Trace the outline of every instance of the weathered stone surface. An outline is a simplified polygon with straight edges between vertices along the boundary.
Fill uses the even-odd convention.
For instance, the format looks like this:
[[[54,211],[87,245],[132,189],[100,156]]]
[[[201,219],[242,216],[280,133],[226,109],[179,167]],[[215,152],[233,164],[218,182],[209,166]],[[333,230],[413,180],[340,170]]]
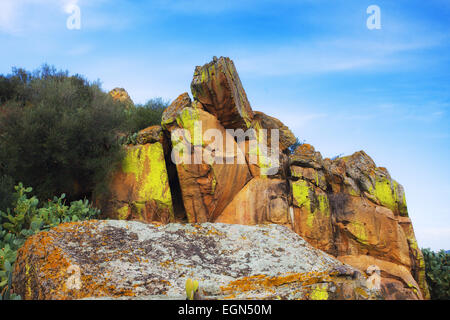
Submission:
[[[289,157],[283,153],[279,146],[277,147],[271,145],[271,141],[272,137],[268,138],[266,133],[262,131],[259,122],[253,122],[253,128],[246,132],[245,139],[237,139],[238,146],[244,155],[250,170],[252,177],[264,177],[269,176],[272,178],[281,178],[286,179],[289,169]]]
[[[144,129],[138,132],[136,140],[137,143],[143,145],[149,143],[162,142],[162,130],[161,126],[158,125],[154,125]]]
[[[223,127],[216,117],[201,109],[189,107],[189,103],[186,101],[187,106],[178,110],[173,121],[166,123],[166,128],[172,133],[172,146],[179,154],[183,154],[184,160],[180,158],[180,162],[176,166],[180,183],[183,201],[187,216],[189,222],[210,222],[216,219],[244,185],[250,180],[251,176],[243,154],[238,152],[239,148],[233,138]],[[214,129],[223,137],[222,142],[214,136],[208,137],[205,133],[210,129]],[[184,129],[181,142],[175,135],[179,129]],[[228,140],[232,145],[232,150],[228,151],[226,145]],[[213,142],[217,143],[217,148],[212,147]],[[205,158],[207,154],[211,155],[210,159]],[[180,153],[180,147],[186,149]]]
[[[300,144],[294,152],[290,157],[290,163],[293,165],[318,169],[321,169],[323,166],[323,161],[320,152],[316,152],[313,146],[308,144]]]
[[[135,105],[134,104],[128,93],[125,89],[121,88],[114,88],[114,89],[109,92],[109,93],[113,98],[113,99],[121,102],[125,104],[127,108],[133,107]]]
[[[376,266],[381,272],[381,289],[385,298],[389,300],[398,300],[396,299],[405,300],[405,299],[412,300],[423,299],[423,296],[418,284],[412,276],[409,269],[401,265],[383,260],[377,259],[372,256],[364,255],[352,255],[348,256],[341,256],[337,258],[343,262],[351,265],[361,270],[366,270],[371,266]]]
[[[384,207],[378,206],[360,197],[349,196],[344,211],[335,213],[335,225],[337,228],[336,238],[337,248],[337,256],[346,255],[367,255],[410,268],[411,262],[408,243],[405,234],[398,221],[391,210]]]
[[[286,228],[278,225],[248,226],[206,223],[201,225],[173,224],[162,226],[124,221],[91,221],[75,223],[67,223],[30,237],[19,251],[13,278],[13,291],[26,299],[76,299],[105,297],[110,298],[157,298],[185,299],[185,282],[188,277],[199,281],[201,294],[205,299],[371,299],[380,297],[379,291],[367,289],[365,277],[355,270],[311,246],[300,237]]]
[[[406,200],[403,187],[390,177],[389,173],[385,168],[377,167],[371,158],[363,151],[359,151],[350,156],[340,158],[332,162],[328,168],[333,180],[331,184],[334,190],[344,187],[346,193],[357,196],[361,195],[380,205],[384,206],[392,210],[396,214],[404,216],[408,216],[407,209]]]
[[[292,131],[279,120],[273,117],[269,116],[262,112],[254,111],[254,120],[260,123],[260,127],[267,130],[267,138],[269,143],[271,140],[271,129],[279,129],[279,146],[282,151],[286,149],[296,143],[296,138]]]
[[[250,128],[253,117],[253,112],[233,62],[230,58],[220,57],[201,67],[196,67],[193,80],[191,84],[191,88],[194,100],[199,101],[207,111],[214,115],[226,129],[236,129],[240,128],[245,129]]]
[[[179,112],[181,112],[184,108],[193,106],[192,105],[192,101],[187,92],[185,92],[175,99],[164,111],[162,115],[162,120],[161,122],[163,127],[164,127],[174,122]]]
[[[285,180],[277,179],[270,179],[258,177],[250,180],[242,190],[235,196],[233,200],[225,209],[222,213],[215,221],[221,223],[252,225],[268,223],[274,223],[284,225],[290,227],[289,204],[287,197],[288,193],[288,186]]]
[[[411,223],[407,215],[406,201],[403,189],[397,182],[392,179],[386,169],[377,167],[371,158],[362,151],[347,157],[339,158],[333,161],[329,159],[323,159],[310,145],[301,145],[290,158],[291,187],[294,216],[293,229],[314,246],[337,257],[347,257],[346,262],[358,268],[367,266],[359,262],[360,257],[369,257],[378,261],[384,283],[391,283],[383,289],[388,298],[403,297],[425,298],[429,297],[424,275],[424,267],[422,255],[417,245]],[[393,271],[394,267],[409,275],[398,278]],[[415,279],[414,286],[421,289],[415,291],[411,284],[410,278]],[[398,291],[401,282],[404,288]],[[358,257],[353,260],[348,257]]]
[[[182,155],[192,163],[166,163],[174,210],[161,209],[160,201],[154,201],[153,195],[144,200],[138,197],[148,178],[138,182],[134,175],[119,173],[114,183],[111,212],[121,212],[109,216],[163,222],[218,222],[249,225],[275,223],[289,227],[315,247],[341,259],[364,271],[375,264],[380,269],[384,295],[390,299],[414,299],[429,298],[425,277],[424,261],[416,241],[411,221],[408,217],[405,194],[402,186],[393,179],[385,168],[377,167],[373,160],[363,151],[335,159],[324,159],[310,144],[302,144],[289,156],[286,149],[297,141],[292,132],[277,119],[260,112],[253,112],[233,63],[230,59],[222,57],[196,69],[191,86],[194,101],[187,92],[179,96],[163,113],[161,127],[149,127],[138,134],[138,143],[162,144],[166,159],[170,159],[170,152],[180,147],[190,147]],[[272,159],[270,130],[267,136],[261,135],[263,129],[280,129],[279,151]],[[243,140],[235,139],[224,129],[254,129],[256,134]],[[154,165],[144,157],[137,162],[145,171]],[[235,153],[229,153],[225,146],[226,139],[231,139]],[[207,153],[223,160],[223,165],[203,156]],[[210,133],[211,128],[217,130],[224,139],[222,142]],[[211,146],[212,141],[223,145],[220,151]],[[264,154],[262,145],[267,145],[269,154]],[[182,134],[177,136],[178,129],[187,129]],[[167,190],[164,183],[160,183],[161,190]],[[279,160],[275,170],[273,159]],[[204,138],[206,132],[211,134]],[[168,142],[171,135],[172,143]]]
[[[115,173],[112,180],[107,198],[98,199],[103,214],[107,217],[117,219],[128,220],[157,221],[166,223],[174,220],[173,215],[172,200],[164,156],[163,147],[160,142],[155,142],[142,145],[130,146],[126,146],[126,155],[120,167]]]
[[[304,237],[310,243],[317,248],[333,254],[335,253],[333,250],[335,245],[333,231],[333,223],[329,201],[326,193],[322,190],[306,180],[301,179],[296,181],[291,181],[292,198],[293,208],[293,230]]]

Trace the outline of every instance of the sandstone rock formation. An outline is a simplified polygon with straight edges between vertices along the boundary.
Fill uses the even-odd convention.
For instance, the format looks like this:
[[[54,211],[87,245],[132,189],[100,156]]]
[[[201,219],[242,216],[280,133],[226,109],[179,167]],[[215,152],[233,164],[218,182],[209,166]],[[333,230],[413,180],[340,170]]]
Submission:
[[[97,199],[97,204],[101,206],[104,214],[111,218],[127,220],[160,221],[164,223],[173,222],[174,218],[173,205],[162,140],[162,134],[160,126],[156,126],[145,129],[138,134],[138,139],[142,144],[127,146],[125,150],[126,154],[121,166],[114,175],[108,193],[101,198]]]
[[[200,292],[204,299],[321,299],[381,299],[380,291],[367,288],[367,279],[356,270],[309,245],[299,236],[284,227],[275,225],[251,226],[220,224],[170,224],[165,226],[122,221],[91,221],[65,224],[30,237],[20,251],[15,266],[14,291],[26,299],[77,299],[106,297],[110,298],[185,299],[185,283],[187,278],[193,278],[199,281]]]
[[[347,157],[339,158],[335,160],[325,159],[309,145],[301,145],[291,157],[291,183],[294,211],[294,230],[313,245],[362,270],[366,270],[371,265],[377,265],[383,278],[381,284],[388,298],[407,299],[421,299],[429,297],[425,281],[423,257],[417,245],[410,220],[407,216],[406,200],[402,186],[392,179],[385,168],[378,168],[370,157],[362,151]]]
[[[218,118],[218,119],[226,129],[250,128],[253,117],[253,113],[239,77],[233,62],[228,58],[221,57],[220,59],[213,58],[213,61],[201,67],[196,67],[193,80],[191,84],[191,88],[194,99],[202,104],[206,110]]]
[[[114,178],[110,196],[102,205],[103,212],[111,218],[136,219],[148,222],[210,222],[253,225],[262,224],[278,224],[288,227],[315,247],[328,253],[364,272],[374,268],[381,274],[383,295],[386,299],[424,299],[429,298],[424,272],[424,261],[416,241],[411,221],[409,217],[403,187],[391,177],[387,169],[376,166],[373,160],[363,151],[332,160],[324,158],[310,144],[303,144],[291,153],[290,148],[296,141],[292,132],[279,120],[252,109],[233,63],[230,59],[221,57],[201,67],[196,67],[191,85],[193,100],[184,92],[163,113],[161,127],[148,128],[138,134],[139,145],[126,147],[128,156]],[[279,129],[279,151],[272,157],[264,153],[259,143],[266,141],[271,146],[271,129]],[[241,130],[254,130],[254,135],[246,135],[244,140],[240,140],[226,129]],[[231,136],[231,146],[236,152],[229,153],[227,148],[216,149]],[[182,159],[189,159],[190,163],[173,162],[172,156],[175,152]],[[210,134],[212,129],[221,134],[223,141]],[[274,159],[278,160],[278,165],[272,171]],[[211,160],[222,157],[223,163]],[[265,135],[263,129],[269,129]]]
[[[284,125],[281,121],[273,117],[267,115],[262,112],[256,111],[254,113],[254,121],[259,123],[261,127],[267,130],[267,136],[268,142],[272,141],[271,140],[271,129],[279,129],[279,138],[280,150],[284,150],[296,143],[296,138],[295,136],[288,127]]]
[[[289,214],[288,186],[285,180],[279,179],[271,179],[256,177],[249,182],[235,197],[231,203],[227,206],[219,217],[214,222],[241,224],[248,225],[252,225],[268,223],[272,223],[291,226],[291,218]]]
[[[215,157],[222,157],[222,163],[205,161],[203,155],[207,153],[204,147],[210,145],[214,138],[206,139],[206,129],[216,129],[223,138],[221,150],[226,150],[226,139],[233,141],[233,151],[239,148],[215,116],[201,109],[192,106],[191,102],[184,93],[173,103],[163,115],[163,127],[173,134],[178,129],[185,129],[190,133],[190,137],[183,136],[181,142],[172,134],[172,146],[175,150],[182,143],[189,150],[183,155],[189,158],[190,163],[181,163],[176,166],[180,183],[185,210],[189,222],[212,222],[221,214],[226,205],[230,203],[239,190],[247,183],[251,176],[245,160],[239,163],[235,154],[215,154]],[[202,124],[197,133],[195,122]],[[226,162],[231,159],[231,163]]]
[[[121,88],[114,88],[114,89],[109,92],[109,93],[113,98],[113,99],[121,102],[124,103],[127,108],[130,108],[134,106],[134,104],[128,93],[125,89]]]

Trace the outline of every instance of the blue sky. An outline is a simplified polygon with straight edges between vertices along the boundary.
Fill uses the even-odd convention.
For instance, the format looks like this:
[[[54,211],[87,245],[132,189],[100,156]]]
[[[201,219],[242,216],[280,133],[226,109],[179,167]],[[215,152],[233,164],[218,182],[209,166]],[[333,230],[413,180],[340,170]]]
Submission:
[[[214,56],[229,56],[234,60],[253,108],[267,113],[285,122],[300,139],[312,144],[327,157],[364,150],[381,166],[387,167],[394,178],[404,185],[410,212],[420,246],[435,249],[450,249],[450,124],[450,0],[370,0],[275,0],[229,0],[225,1],[199,0],[112,1],[107,0],[0,0],[0,73],[10,73],[12,65],[34,70],[45,62],[84,76],[91,80],[101,79],[105,91],[118,87],[125,87],[136,103],[158,96],[172,100],[189,89],[195,65],[203,65]],[[77,4],[81,10],[81,30],[68,30],[65,24],[69,14],[64,10],[68,4]],[[370,30],[366,27],[367,7],[374,4],[381,8],[381,30]]]

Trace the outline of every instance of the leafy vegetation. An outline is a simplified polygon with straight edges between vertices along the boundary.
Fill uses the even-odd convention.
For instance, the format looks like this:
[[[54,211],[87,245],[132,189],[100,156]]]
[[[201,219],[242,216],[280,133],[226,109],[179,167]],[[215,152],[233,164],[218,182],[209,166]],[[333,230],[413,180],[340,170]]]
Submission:
[[[430,292],[431,298],[437,300],[450,300],[450,254],[442,250],[438,252],[434,252],[429,249],[421,249],[424,257],[426,273],[426,277],[428,285]]]
[[[169,103],[159,98],[153,99],[145,104],[128,107],[122,102],[114,100],[109,94],[102,91],[98,82],[91,83],[79,75],[69,75],[67,71],[58,71],[54,68],[44,65],[41,69],[31,72],[21,69],[13,69],[12,74],[0,77],[0,210],[5,210],[12,197],[4,190],[11,190],[11,186],[20,181],[27,185],[32,186],[38,198],[47,199],[56,194],[66,193],[69,200],[90,198],[93,193],[101,193],[105,191],[113,171],[124,155],[121,145],[124,136],[126,140],[132,139],[136,132],[149,126],[160,123],[162,113]]]
[[[0,117],[0,175],[6,175],[33,187],[39,198],[47,199],[56,194],[66,193],[72,200],[90,196],[95,189],[107,180],[109,174],[123,155],[117,138],[118,132],[126,130],[127,117],[122,105],[101,90],[98,83],[91,83],[79,76],[70,76],[65,72],[59,72],[45,65],[41,70],[31,73],[21,70],[14,70],[13,74],[7,77],[10,81],[10,86],[4,86],[0,91],[4,95],[1,99],[6,101],[1,108]]]
[[[6,210],[13,200],[13,195],[11,191],[12,191],[14,186],[14,182],[12,178],[8,176],[4,175],[1,175],[1,170],[0,173],[0,211],[2,210]]]
[[[149,100],[146,104],[142,105],[137,105],[133,108],[129,108],[127,111],[128,117],[128,131],[132,134],[144,129],[150,126],[155,125],[160,125],[163,111],[169,106],[169,102],[164,100],[160,98],[155,98]]]
[[[86,220],[97,217],[100,213],[86,200],[73,200],[90,198],[95,193],[101,193],[106,190],[111,174],[124,155],[122,144],[136,141],[137,132],[147,127],[160,123],[163,110],[167,107],[168,103],[159,98],[149,100],[145,105],[135,105],[114,100],[110,95],[102,90],[98,82],[90,82],[79,75],[69,75],[67,71],[58,71],[53,67],[45,65],[33,72],[14,68],[10,75],[0,75],[0,299],[14,299],[19,297],[10,294],[12,269],[18,250],[29,236],[64,222]],[[25,188],[21,182],[15,187],[13,186],[20,181],[33,188]],[[62,194],[59,198],[55,197],[51,200],[54,194]]]
[[[0,298],[5,299],[18,299],[19,297],[10,293],[12,276],[13,265],[16,259],[17,251],[24,243],[28,237],[43,230],[49,229],[61,223],[67,222],[87,220],[95,218],[99,215],[99,211],[91,206],[87,200],[81,200],[72,202],[66,206],[64,193],[59,198],[55,197],[39,206],[39,200],[35,196],[29,197],[33,188],[26,188],[20,183],[15,189],[13,208],[12,210],[8,209],[4,212],[0,211]]]

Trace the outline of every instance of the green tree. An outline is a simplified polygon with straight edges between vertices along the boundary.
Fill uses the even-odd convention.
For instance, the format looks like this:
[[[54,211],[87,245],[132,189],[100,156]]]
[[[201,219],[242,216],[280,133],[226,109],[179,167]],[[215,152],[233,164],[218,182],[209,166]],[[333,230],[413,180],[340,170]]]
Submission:
[[[450,300],[450,254],[442,250],[438,252],[434,252],[429,249],[421,249],[424,257],[426,273],[426,277],[430,293],[432,299],[443,300]]]
[[[169,103],[168,101],[164,101],[162,98],[155,98],[149,100],[146,104],[142,105],[136,105],[135,107],[128,110],[128,130],[130,133],[134,133],[153,125],[160,125],[163,111],[168,107]]]
[[[56,194],[66,193],[69,199],[77,199],[90,196],[93,191],[103,189],[112,171],[123,156],[117,139],[119,132],[127,132],[128,117],[121,102],[116,102],[106,93],[102,91],[98,82],[91,83],[79,75],[69,76],[68,72],[56,71],[53,67],[45,66],[33,73],[20,69],[13,69],[13,73],[0,79],[0,154],[0,177],[10,177],[16,182],[20,181],[33,187],[40,198],[47,199]]]

